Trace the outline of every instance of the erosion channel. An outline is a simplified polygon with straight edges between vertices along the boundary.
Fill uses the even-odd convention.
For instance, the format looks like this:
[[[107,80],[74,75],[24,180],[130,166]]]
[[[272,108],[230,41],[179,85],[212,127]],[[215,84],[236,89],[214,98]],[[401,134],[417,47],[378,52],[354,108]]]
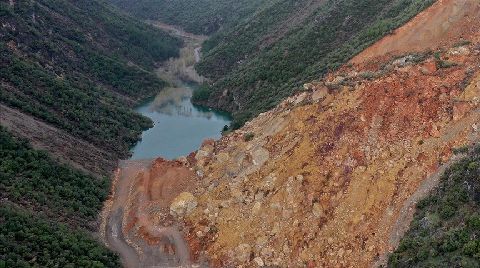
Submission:
[[[181,160],[171,163],[162,159],[179,159],[200,147],[202,141],[208,138],[219,138],[223,127],[231,122],[228,115],[193,105],[191,101],[192,92],[204,80],[195,71],[193,66],[200,58],[200,46],[205,37],[187,33],[174,27],[151,21],[153,25],[168,31],[184,40],[184,46],[181,50],[179,58],[171,59],[158,69],[158,75],[170,83],[170,87],[164,89],[156,96],[138,107],[138,112],[152,119],[154,127],[144,132],[141,140],[132,150],[132,156],[129,160],[121,161],[113,179],[111,196],[104,206],[100,231],[102,238],[107,246],[119,254],[125,267],[133,268],[140,267],[189,267],[193,265],[190,260],[190,253],[181,231],[182,226],[176,226],[169,212],[169,205],[182,191],[194,188],[194,179],[178,180],[179,177],[193,178],[194,172],[183,166]],[[200,267],[207,266],[201,263],[194,266]]]

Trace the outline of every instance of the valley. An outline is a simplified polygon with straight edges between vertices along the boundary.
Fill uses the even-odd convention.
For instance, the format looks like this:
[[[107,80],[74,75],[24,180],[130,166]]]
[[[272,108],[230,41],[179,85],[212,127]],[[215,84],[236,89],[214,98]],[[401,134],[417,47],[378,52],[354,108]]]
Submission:
[[[209,265],[215,267],[366,267],[388,265],[394,267],[410,267],[422,264],[456,263],[460,261],[474,265],[477,261],[474,253],[462,253],[462,246],[452,247],[462,259],[449,258],[442,251],[411,259],[401,254],[411,254],[407,245],[402,239],[415,215],[415,207],[440,185],[447,183],[443,174],[458,166],[456,162],[473,153],[454,153],[462,148],[475,148],[480,140],[478,124],[480,120],[479,45],[480,2],[476,1],[438,1],[410,21],[355,57],[347,64],[321,78],[304,84],[301,91],[285,99],[272,109],[259,115],[239,129],[226,134],[219,140],[206,140],[199,149],[187,156],[171,161],[159,158],[148,167],[139,169],[130,176],[130,200],[125,200],[124,207],[132,208],[130,216],[124,219],[125,231],[136,246],[142,248],[142,240],[166,250],[165,243],[154,228],[177,227],[186,237],[192,262],[208,260]],[[476,207],[475,190],[458,185],[462,190],[469,206]],[[411,41],[411,35],[406,34],[412,27],[419,38],[435,38],[430,42],[420,43]],[[476,230],[470,228],[465,231],[465,239],[476,245]],[[449,24],[437,18],[440,13]],[[432,213],[442,218],[442,211]],[[167,182],[173,176],[178,179],[174,182]],[[392,255],[400,244],[400,252]],[[151,255],[141,251],[145,259]],[[456,30],[463,24],[461,34]],[[403,44],[399,48],[390,44]]]
[[[480,0],[260,0],[183,0],[171,1],[137,0],[38,0],[0,2],[0,267],[334,267],[480,267]]]

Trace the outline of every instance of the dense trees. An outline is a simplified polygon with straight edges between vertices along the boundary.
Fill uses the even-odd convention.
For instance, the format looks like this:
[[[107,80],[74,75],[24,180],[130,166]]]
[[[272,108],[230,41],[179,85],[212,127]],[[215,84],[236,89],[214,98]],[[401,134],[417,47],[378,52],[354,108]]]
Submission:
[[[116,255],[110,252],[96,241],[88,234],[84,231],[77,229],[72,229],[64,224],[49,220],[44,217],[15,206],[11,204],[0,204],[0,268],[9,267],[15,267],[19,268],[28,267],[110,267],[120,267],[119,259]]]
[[[442,177],[439,186],[426,198],[418,203],[416,212],[409,231],[402,239],[399,247],[389,258],[389,267],[480,267],[480,147],[476,147],[468,156],[448,169]]]
[[[208,35],[213,33],[222,27],[227,28],[233,25],[251,15],[259,8],[267,3],[277,1],[275,0],[224,0],[220,1],[204,0],[178,0],[174,1],[154,0],[109,0],[110,2],[127,11],[137,17],[150,20],[159,20],[171,24],[180,26],[189,32]]]
[[[208,95],[208,101],[195,99],[199,103],[234,112],[234,127],[240,127],[245,120],[273,107],[300,87],[305,82],[318,79],[327,72],[335,69],[368,46],[404,23],[435,1],[409,0],[355,1],[351,0],[335,1],[314,1],[306,0],[298,1],[280,0],[259,11],[251,18],[240,22],[236,27],[220,31],[209,39],[204,46],[204,59],[196,66],[199,73],[213,80],[209,95],[203,92],[202,96]]]
[[[32,149],[27,142],[13,138],[7,131],[0,127],[0,201],[0,267],[119,267],[118,257],[106,249],[86,231],[95,231],[98,214],[104,201],[107,197],[109,192],[109,180],[105,178],[95,178],[67,166],[59,164],[46,153]]]
[[[95,178],[57,163],[44,152],[31,149],[27,142],[14,139],[7,131],[0,127],[0,199],[24,205],[37,211],[42,211],[46,214],[78,226],[87,227],[95,220],[101,207],[109,192],[109,180],[105,178]]]
[[[0,31],[0,102],[32,115],[37,118],[64,130],[99,147],[115,153],[119,157],[125,157],[130,147],[136,142],[141,131],[151,125],[150,120],[134,113],[129,109],[131,105],[158,92],[166,84],[152,72],[156,63],[177,55],[181,41],[152,27],[121,14],[101,1],[91,1],[43,0],[41,1],[16,1],[13,7],[4,2],[0,3],[0,20],[3,26]]]

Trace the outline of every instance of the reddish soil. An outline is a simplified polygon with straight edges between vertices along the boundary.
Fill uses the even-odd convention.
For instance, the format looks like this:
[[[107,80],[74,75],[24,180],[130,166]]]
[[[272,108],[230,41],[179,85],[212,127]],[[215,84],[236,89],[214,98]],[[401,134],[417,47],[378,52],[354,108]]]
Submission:
[[[443,47],[450,47],[464,40],[472,42],[478,41],[478,33],[480,30],[480,1],[476,0],[438,0],[432,7],[421,13],[405,25],[398,29],[391,35],[385,37],[352,59],[351,63],[359,63],[380,56],[390,54],[397,55],[409,52],[421,52],[430,49],[435,49]]]

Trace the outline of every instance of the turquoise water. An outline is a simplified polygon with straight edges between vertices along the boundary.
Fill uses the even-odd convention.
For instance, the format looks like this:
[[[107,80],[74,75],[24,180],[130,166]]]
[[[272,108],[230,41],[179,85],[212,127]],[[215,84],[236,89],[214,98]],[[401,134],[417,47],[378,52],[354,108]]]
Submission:
[[[132,159],[136,160],[141,159],[149,159],[157,157],[162,157],[168,159],[173,159],[187,155],[191,152],[197,150],[205,139],[210,138],[217,139],[221,137],[221,131],[225,125],[230,125],[230,117],[226,114],[196,106],[191,103],[191,98],[193,89],[192,86],[184,84],[181,88],[171,88],[163,90],[153,99],[138,107],[136,111],[150,118],[154,123],[154,127],[143,132],[142,138],[132,150]]]

